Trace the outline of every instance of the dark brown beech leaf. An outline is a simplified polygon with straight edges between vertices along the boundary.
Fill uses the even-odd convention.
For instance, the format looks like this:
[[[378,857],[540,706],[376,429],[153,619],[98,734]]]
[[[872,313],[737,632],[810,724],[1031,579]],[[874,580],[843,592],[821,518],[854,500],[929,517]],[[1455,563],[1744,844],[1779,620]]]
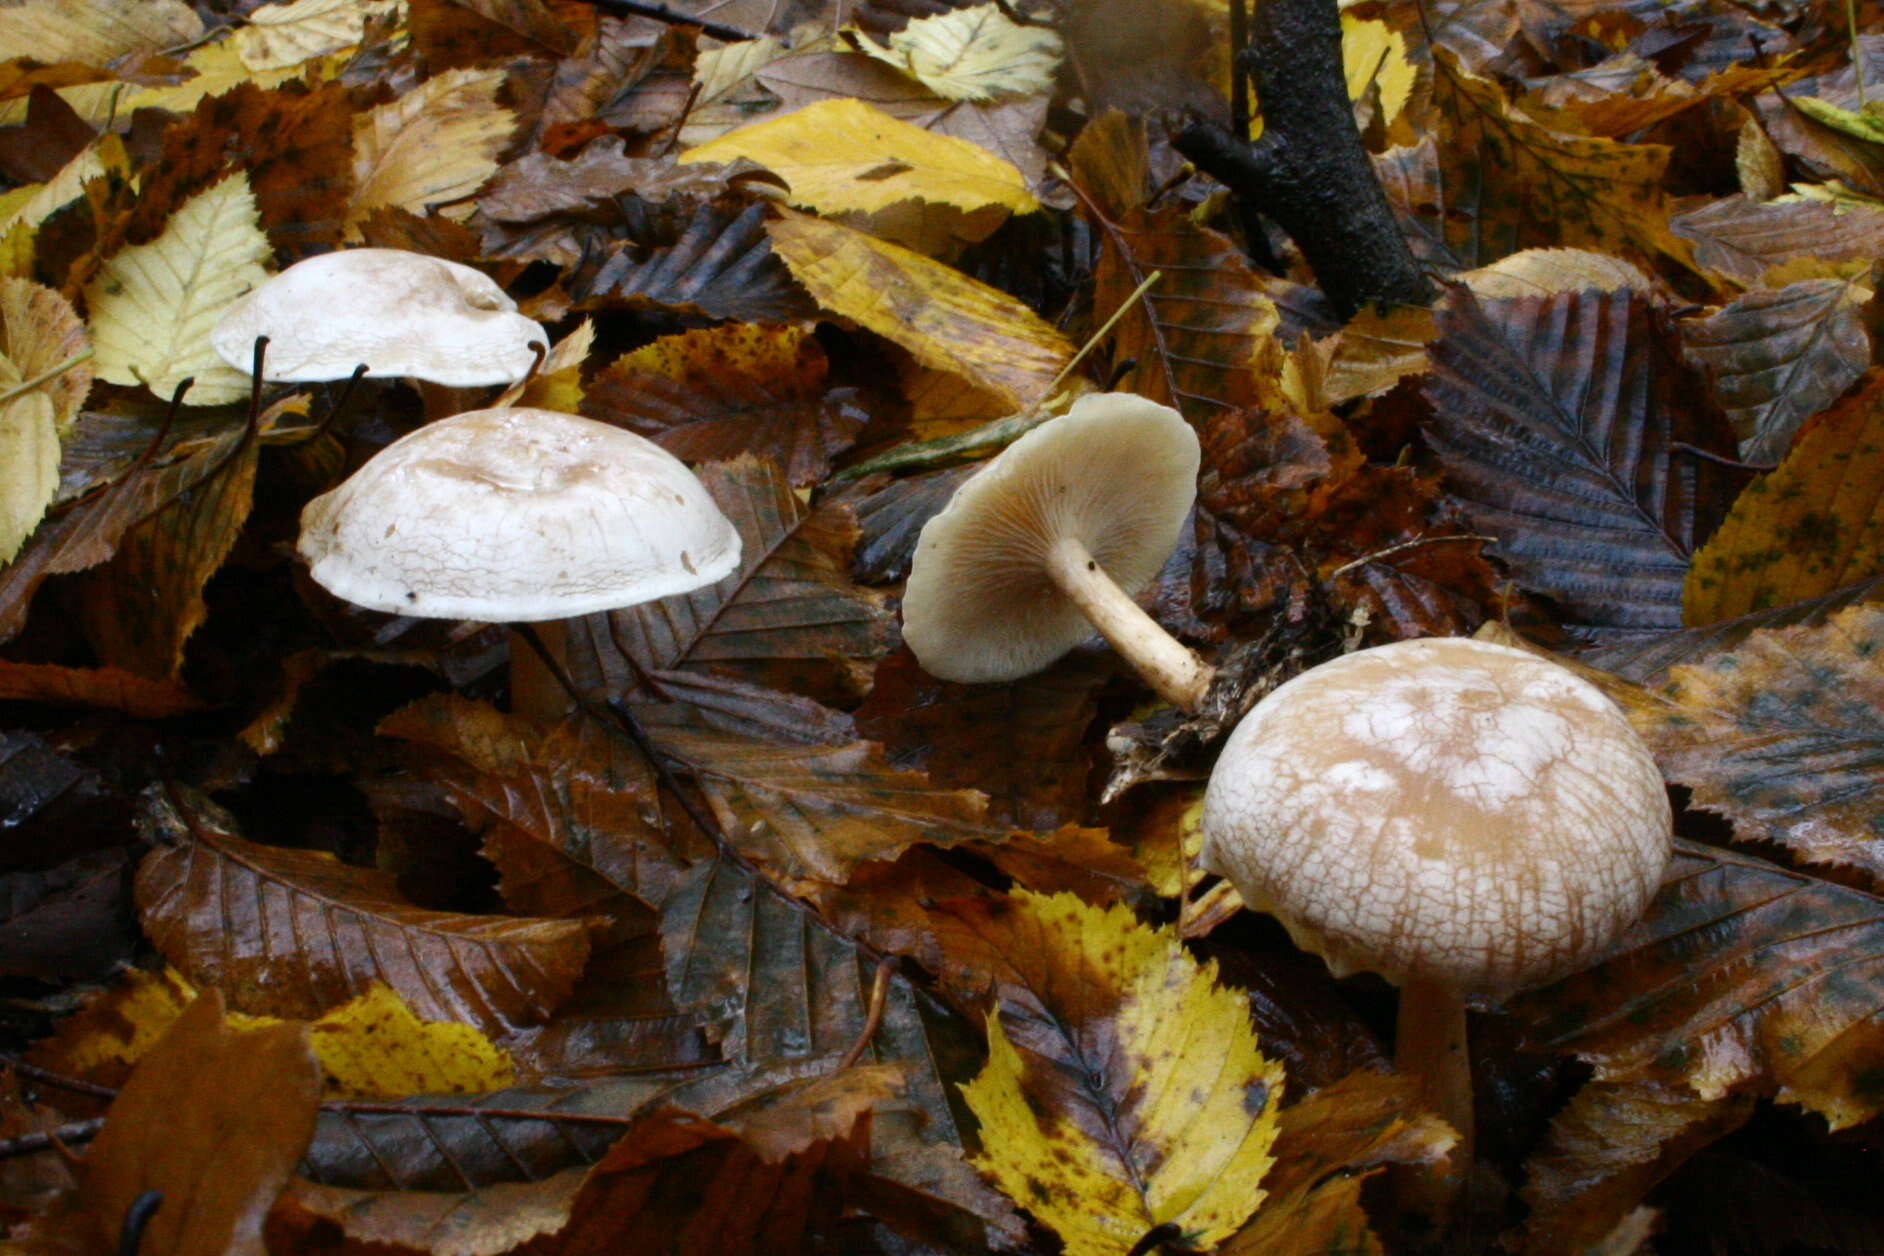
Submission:
[[[978,462],[895,479],[880,487],[870,488],[871,481],[863,482],[867,493],[855,505],[861,533],[853,569],[858,579],[873,583],[887,583],[905,579],[922,527],[949,502],[956,490],[980,467]]]
[[[1644,918],[1623,935],[1594,967],[1513,1000],[1505,1008],[1543,1045],[1593,1061],[1600,1081],[1654,1081],[1689,1087],[1704,1099],[1744,1091],[1803,1105],[1840,1129],[1875,1116],[1884,1102],[1876,1080],[1884,1069],[1884,1041],[1870,1029],[1884,1000],[1884,898],[1746,856],[1679,840],[1673,866]]]
[[[623,694],[637,688],[634,670],[698,670],[829,701],[856,695],[866,686],[874,661],[889,649],[894,624],[883,595],[854,584],[847,573],[857,528],[849,507],[839,502],[806,507],[775,463],[747,456],[701,470],[702,481],[741,533],[743,548],[739,569],[714,585],[689,593],[570,623],[572,669],[584,691]]]
[[[1783,457],[1800,425],[1843,393],[1871,363],[1871,344],[1864,326],[1864,307],[1875,296],[1870,288],[1853,280],[1819,278],[1748,293],[1703,319],[1684,320],[1680,326],[1690,356],[1706,370],[1739,439],[1740,456],[1748,462],[1771,463]]]
[[[689,205],[684,197],[667,204],[653,205],[629,198],[620,202],[627,220],[616,235],[627,239],[606,253],[578,264],[565,284],[581,310],[609,307],[656,308],[717,319],[782,323],[815,315],[816,307],[773,250],[764,228],[769,212],[763,203],[744,205],[736,201],[718,201]]]
[[[796,737],[765,742],[719,730],[684,704],[636,707],[636,713],[656,747],[684,770],[706,796],[727,838],[785,882],[809,879],[841,884],[859,863],[893,858],[918,841],[945,846],[967,841],[998,840],[1005,830],[985,822],[987,798],[975,790],[939,788],[925,774],[891,766],[876,743],[859,740],[812,744]]]
[[[807,327],[737,324],[692,331],[662,338],[613,362],[588,382],[581,413],[638,432],[690,464],[729,460],[747,452],[776,462],[795,488],[818,484],[830,473],[832,457],[848,449],[870,418],[854,388],[829,385],[827,355]]]
[[[130,906],[129,879],[130,849],[118,848],[82,854],[45,871],[21,870],[0,875],[0,973],[49,981],[65,978],[103,979],[116,965],[129,961],[137,942]]]
[[[1084,737],[1097,712],[1097,694],[1114,670],[1107,661],[1078,653],[1035,675],[1003,685],[964,685],[928,677],[905,648],[889,656],[878,669],[870,695],[855,713],[860,734],[883,742],[885,757],[895,766],[921,769],[940,785],[977,789],[989,797],[988,822],[1020,829],[1047,830],[1085,819],[1085,788],[1091,765]]]
[[[1535,1256],[1574,1256],[1591,1251],[1661,1182],[1694,1154],[1743,1124],[1753,1111],[1754,1099],[1747,1095],[1704,1099],[1685,1086],[1649,1081],[1617,1083],[1587,1082],[1553,1120],[1544,1146],[1527,1163],[1524,1196],[1530,1208],[1522,1251]]]
[[[166,841],[138,869],[135,888],[140,920],[156,948],[196,986],[221,988],[241,1011],[307,1020],[363,992],[374,980],[389,984],[422,1019],[461,1021],[496,1037],[517,1025],[541,1021],[570,993],[589,955],[589,931],[586,922],[461,914],[422,910],[399,896],[390,873],[344,865],[326,854],[259,845],[235,835],[233,820],[213,804],[180,788],[155,791],[147,798],[147,819]]]
[[[1513,568],[1521,585],[1557,599],[1574,625],[1599,633],[1680,628],[1683,583],[1691,556],[1719,522],[1745,477],[1714,462],[1671,448],[1680,442],[1730,458],[1735,450],[1725,419],[1703,401],[1706,385],[1675,356],[1662,311],[1650,298],[1629,290],[1483,301],[1459,288],[1443,304],[1426,395],[1436,412],[1427,432],[1477,529],[1499,537],[1497,552]]]

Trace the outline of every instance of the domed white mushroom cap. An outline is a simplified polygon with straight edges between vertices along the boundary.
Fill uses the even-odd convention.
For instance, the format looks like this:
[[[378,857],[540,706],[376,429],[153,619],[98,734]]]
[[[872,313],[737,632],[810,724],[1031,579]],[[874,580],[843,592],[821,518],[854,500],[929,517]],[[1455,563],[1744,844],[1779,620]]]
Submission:
[[[364,362],[371,377],[410,377],[463,388],[522,380],[535,361],[532,343],[547,347],[548,339],[540,325],[516,312],[516,303],[491,279],[471,267],[401,249],[362,248],[318,255],[299,262],[255,288],[224,312],[211,333],[216,352],[237,370],[250,371],[255,337],[268,336],[264,377],[276,381],[342,380]]]
[[[310,501],[302,512],[299,546],[315,580],[340,597],[368,608],[417,616],[515,622],[565,618],[644,602],[705,586],[732,572],[740,558],[740,536],[687,466],[648,440],[604,423],[547,410],[512,408],[468,412],[424,426],[390,445],[337,488]]]
[[[1124,393],[1083,396],[1067,413],[1027,432],[961,486],[946,507],[923,526],[903,598],[904,638],[925,670],[942,679],[964,682],[1005,681],[1040,671],[1094,633],[1093,623],[1048,574],[1049,558],[1061,540],[1076,540],[1120,589],[1133,594],[1152,579],[1172,552],[1195,495],[1200,454],[1196,435],[1174,409]]]
[[[1227,741],[1205,794],[1203,864],[1232,881],[1250,906],[1279,916],[1299,946],[1323,956],[1338,975],[1371,969],[1398,983],[1429,981],[1469,998],[1492,1000],[1582,966],[1640,915],[1658,886],[1671,854],[1671,813],[1660,772],[1625,718],[1599,690],[1565,669],[1517,649],[1459,638],[1432,638],[1359,651],[1316,667],[1273,691],[1246,716]]]

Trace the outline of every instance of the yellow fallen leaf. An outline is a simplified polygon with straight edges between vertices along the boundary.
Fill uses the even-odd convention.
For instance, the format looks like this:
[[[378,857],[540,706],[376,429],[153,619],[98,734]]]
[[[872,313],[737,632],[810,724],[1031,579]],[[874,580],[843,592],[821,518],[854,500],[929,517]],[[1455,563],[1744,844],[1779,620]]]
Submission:
[[[72,305],[56,291],[24,280],[0,280],[0,352],[18,370],[20,377],[52,402],[54,425],[60,437],[68,434],[92,385],[94,371],[90,363],[91,340]],[[0,396],[8,395],[8,387],[0,387]]]
[[[228,42],[249,70],[259,71],[292,67],[310,59],[352,48],[361,42],[366,24],[376,18],[403,11],[403,0],[290,0],[259,6],[248,15],[248,25],[236,31]]]
[[[1018,25],[991,3],[912,20],[882,47],[860,32],[850,32],[857,49],[910,75],[941,97],[954,100],[983,101],[1005,96],[1027,96],[1052,89],[1062,54],[1061,40],[1050,28]]]
[[[1174,930],[1143,927],[1128,907],[1092,908],[1071,894],[1048,895],[1015,894],[1015,918],[1004,923],[1037,950],[1026,965],[1054,974],[1045,1015],[1028,1015],[1024,1051],[1010,1039],[999,1015],[989,1016],[989,1063],[962,1093],[981,1123],[983,1152],[974,1163],[1016,1201],[1058,1232],[1069,1256],[1124,1256],[1155,1225],[1175,1224],[1190,1245],[1206,1249],[1234,1232],[1259,1206],[1275,1133],[1283,1067],[1259,1054],[1245,997],[1216,983],[1215,965],[1193,961]]]
[[[245,174],[237,171],[184,203],[171,217],[160,236],[149,244],[126,247],[108,259],[85,291],[96,347],[95,369],[99,378],[125,385],[142,384],[166,398],[184,377],[195,378],[185,401],[195,405],[224,404],[248,395],[248,376],[226,365],[211,346],[210,333],[217,318],[230,303],[269,277],[261,264],[273,251],[259,227],[256,204]]]
[[[179,83],[148,86],[129,95],[121,102],[125,113],[143,108],[157,108],[179,113],[191,112],[205,98],[223,93],[247,82],[266,89],[300,77],[306,67],[298,66],[282,69],[255,70],[246,65],[233,45],[224,39],[193,49],[184,60],[184,65],[193,72],[191,77]]]
[[[311,1041],[325,1077],[329,1098],[394,1099],[417,1094],[479,1093],[514,1085],[514,1068],[507,1053],[469,1025],[421,1021],[387,986],[375,982],[367,991],[310,1023]],[[42,1066],[83,1078],[113,1078],[141,1059],[196,996],[198,990],[174,969],[159,973],[134,971],[126,982],[93,1000],[81,1011],[61,1022],[54,1036],[34,1046],[32,1058]],[[237,1028],[252,1029],[285,1023],[277,1018],[231,1013],[228,1019]]]
[[[1380,122],[1389,125],[1398,117],[1408,100],[1417,77],[1417,68],[1408,56],[1404,36],[1381,21],[1361,19],[1345,12],[1341,18],[1344,73],[1350,100],[1360,100],[1370,89],[1378,91]]]
[[[593,320],[585,319],[549,351],[537,373],[527,381],[513,385],[491,405],[496,406],[519,405],[572,413],[578,411],[584,394],[580,372],[594,343],[595,333]]]
[[[0,9],[0,56],[28,55],[43,63],[74,62],[101,67],[128,52],[153,51],[193,42],[204,34],[203,23],[184,0],[28,0]]]
[[[841,225],[799,215],[769,223],[767,229],[775,251],[823,308],[850,319],[906,349],[923,364],[957,375],[1018,409],[1045,400],[1046,391],[1073,353],[1073,345],[1020,301],[929,258]]]
[[[901,201],[918,199],[972,211],[992,206],[1028,213],[1039,207],[1016,167],[977,145],[903,122],[859,100],[842,98],[819,101],[780,117],[742,127],[683,153],[680,162],[730,162],[742,156],[774,171],[789,184],[791,202],[820,213],[875,212]]]
[[[503,68],[465,68],[436,75],[394,101],[371,110],[356,121],[354,140],[355,191],[347,212],[350,234],[358,239],[360,223],[377,208],[392,206],[422,215],[434,204],[445,217],[466,218],[475,208],[469,198],[497,168],[497,156],[516,125],[516,114],[496,104],[496,94],[506,79]]]
[[[42,517],[59,483],[60,445],[54,423],[52,401],[42,390],[20,390],[22,375],[13,363],[0,355],[0,399],[0,437],[0,564],[10,562]],[[11,279],[0,283],[23,283],[27,281]]]
[[[135,89],[132,85],[117,80],[104,80],[54,88],[55,93],[84,121],[95,127],[104,127],[113,117],[123,117],[126,111],[121,107]],[[17,125],[26,122],[30,97],[25,94],[0,102],[0,125]]]
[[[0,232],[19,224],[35,229],[55,211],[82,195],[84,181],[106,174],[106,162],[100,151],[108,145],[123,153],[123,141],[115,135],[108,135],[102,140],[88,144],[45,183],[27,185],[0,196]]]

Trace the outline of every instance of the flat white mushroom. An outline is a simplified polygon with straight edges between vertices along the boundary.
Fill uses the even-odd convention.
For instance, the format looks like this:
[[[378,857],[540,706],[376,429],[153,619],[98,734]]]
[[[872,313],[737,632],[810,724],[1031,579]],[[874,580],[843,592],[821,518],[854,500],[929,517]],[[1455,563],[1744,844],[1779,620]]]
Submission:
[[[625,607],[700,588],[729,574],[740,562],[741,537],[691,470],[660,447],[624,428],[533,407],[470,411],[420,428],[385,448],[339,487],[310,501],[302,512],[299,548],[315,580],[339,597],[368,608],[414,616],[508,622],[550,621]],[[538,714],[557,712],[559,701],[519,682],[513,645],[513,704]]]
[[[1299,946],[1324,957],[1336,975],[1371,970],[1402,986],[1397,1061],[1425,1084],[1429,1100],[1463,1135],[1458,1171],[1470,1164],[1472,1109],[1465,1046],[1465,1004],[1492,1002],[1583,966],[1642,914],[1671,858],[1671,814],[1662,776],[1625,717],[1598,689],[1561,667],[1515,648],[1458,638],[1432,638],[1359,651],[1314,668],[1268,694],[1240,723],[1225,744],[1205,797],[1203,865],[1231,880],[1251,907],[1278,916]]]
[[[1067,412],[1023,435],[962,485],[945,508],[925,524],[918,542],[903,600],[904,638],[925,670],[943,679],[965,682],[1009,681],[1049,666],[1097,629],[1158,693],[1185,710],[1196,710],[1209,684],[1212,670],[1159,626],[1130,596],[1151,580],[1172,552],[1195,495],[1200,450],[1193,430],[1174,410],[1130,393],[1081,397]]]
[[[268,380],[303,382],[344,379],[364,363],[368,377],[409,377],[460,388],[501,384],[523,379],[537,360],[534,345],[547,347],[548,339],[540,325],[516,312],[516,303],[491,279],[470,266],[396,249],[364,248],[321,254],[296,263],[256,288],[224,311],[211,333],[213,347],[226,362],[244,372],[251,370],[253,345],[258,335],[269,338],[264,370]]]

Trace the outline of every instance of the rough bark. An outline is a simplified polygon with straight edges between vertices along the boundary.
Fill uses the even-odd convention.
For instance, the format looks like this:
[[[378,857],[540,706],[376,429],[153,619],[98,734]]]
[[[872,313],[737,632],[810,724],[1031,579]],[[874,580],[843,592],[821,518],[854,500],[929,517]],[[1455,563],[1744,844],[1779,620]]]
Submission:
[[[1200,120],[1188,125],[1175,141],[1179,152],[1281,226],[1294,239],[1331,302],[1345,319],[1370,301],[1428,305],[1438,294],[1412,258],[1355,126],[1343,76],[1339,15],[1335,0],[1258,0],[1252,22],[1252,38],[1238,60],[1255,82],[1264,120],[1264,134],[1253,144],[1218,122]]]

